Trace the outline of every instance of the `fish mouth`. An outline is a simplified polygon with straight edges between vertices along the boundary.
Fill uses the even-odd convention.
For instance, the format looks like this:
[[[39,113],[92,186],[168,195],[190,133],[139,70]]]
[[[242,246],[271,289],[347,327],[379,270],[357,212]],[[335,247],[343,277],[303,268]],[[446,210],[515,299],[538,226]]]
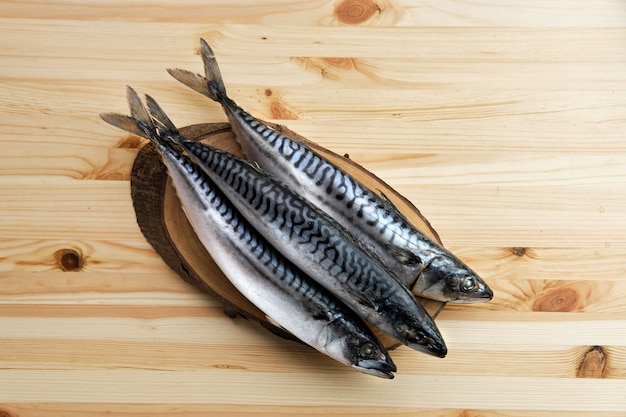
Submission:
[[[447,354],[447,347],[444,345],[429,345],[428,348],[428,353],[429,353],[434,356],[441,358],[445,358]]]
[[[492,289],[486,285],[484,285],[484,288],[480,298],[483,300],[487,301],[491,301],[493,298],[494,294]]]
[[[359,361],[359,364],[355,364],[351,365],[351,367],[363,373],[375,376],[386,379],[393,379],[394,377],[393,372],[397,371],[396,365],[389,358],[386,362],[382,362],[377,360],[367,360]]]
[[[442,341],[439,342],[433,339],[429,338],[426,340],[422,341],[419,343],[412,343],[408,346],[418,351],[440,358],[444,358],[447,354],[447,348],[444,342]]]

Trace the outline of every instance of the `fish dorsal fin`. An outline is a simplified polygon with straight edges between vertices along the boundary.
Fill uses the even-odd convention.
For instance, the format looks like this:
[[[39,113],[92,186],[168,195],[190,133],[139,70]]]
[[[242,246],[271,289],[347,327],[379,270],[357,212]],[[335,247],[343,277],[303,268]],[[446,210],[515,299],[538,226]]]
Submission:
[[[400,216],[404,218],[404,217],[400,212],[393,202],[389,199],[383,191],[379,189],[377,189],[378,192],[384,208],[386,210],[393,214],[395,216]]]

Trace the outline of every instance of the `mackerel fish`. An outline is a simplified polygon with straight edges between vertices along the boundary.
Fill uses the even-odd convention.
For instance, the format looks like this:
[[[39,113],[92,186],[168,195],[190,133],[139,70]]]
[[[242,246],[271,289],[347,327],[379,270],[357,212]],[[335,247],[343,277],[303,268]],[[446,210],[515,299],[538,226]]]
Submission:
[[[245,154],[262,168],[275,176],[328,213],[362,241],[367,248],[377,254],[391,271],[397,275],[416,295],[444,302],[465,303],[488,301],[493,297],[493,292],[481,278],[456,256],[418,230],[386,197],[375,192],[313,150],[299,139],[289,137],[249,114],[228,97],[216,59],[209,45],[201,38],[201,54],[204,64],[205,76],[179,69],[167,69],[172,76],[189,87],[220,103],[225,111],[238,140]]]
[[[406,287],[341,226],[325,213],[255,165],[241,158],[213,147],[187,139],[181,134],[154,100],[147,96],[148,109],[162,135],[182,147],[193,161],[198,164],[260,234],[289,260],[336,296],[361,317],[409,347],[439,357],[444,357],[448,350],[434,321]]]
[[[245,220],[201,169],[178,151],[168,139],[160,133],[137,94],[129,87],[127,95],[131,110],[131,117],[110,113],[100,115],[104,120],[112,125],[149,139],[155,143],[174,185],[186,215],[204,246],[221,269],[238,290],[257,306],[273,321],[310,346],[340,362],[362,372],[384,378],[392,378],[396,368],[389,355],[368,327],[351,311],[327,291],[294,266],[278,252]]]

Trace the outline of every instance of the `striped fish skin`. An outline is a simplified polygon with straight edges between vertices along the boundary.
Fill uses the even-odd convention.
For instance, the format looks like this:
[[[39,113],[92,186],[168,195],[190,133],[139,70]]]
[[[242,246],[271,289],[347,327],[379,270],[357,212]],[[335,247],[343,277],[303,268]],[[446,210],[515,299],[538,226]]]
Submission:
[[[155,101],[148,97],[148,107],[153,118],[159,122],[159,129],[187,152],[192,160],[200,166],[216,185],[226,193],[233,204],[262,235],[288,259],[335,295],[366,320],[410,347],[435,356],[444,357],[448,350],[434,321],[405,286],[391,273],[360,246],[349,233],[323,212],[248,161],[210,146],[192,141],[182,136]]]
[[[272,247],[252,228],[202,170],[179,152],[158,132],[144,108],[137,108],[141,103],[135,92],[129,92],[133,117],[110,115],[103,117],[109,123],[151,139],[156,145],[168,170],[186,215],[204,246],[231,282],[251,301],[267,314],[272,321],[279,324],[304,342],[336,360],[364,373],[384,378],[392,378],[396,368],[387,352],[368,327],[351,311],[333,296],[294,266]]]
[[[455,256],[414,227],[387,198],[372,191],[297,139],[287,137],[245,111],[228,97],[213,52],[205,41],[201,39],[201,52],[205,67],[205,77],[180,70],[167,70],[177,79],[191,88],[222,104],[238,140],[245,154],[262,168],[276,176],[337,219],[352,233],[359,237],[369,249],[377,254],[391,271],[395,274],[417,295],[445,302],[466,303],[490,301],[494,294],[483,279]]]

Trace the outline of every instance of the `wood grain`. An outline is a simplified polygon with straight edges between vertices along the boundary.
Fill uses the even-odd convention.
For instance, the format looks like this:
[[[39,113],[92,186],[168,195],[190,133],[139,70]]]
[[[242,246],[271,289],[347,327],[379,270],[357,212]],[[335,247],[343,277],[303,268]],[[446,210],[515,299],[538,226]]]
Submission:
[[[603,0],[592,3],[578,3],[565,8],[563,0],[551,0],[523,5],[513,0],[498,1],[497,6],[490,2],[477,3],[455,0],[442,3],[435,0],[426,0],[418,3],[407,0],[359,1],[299,0],[295,1],[275,0],[266,1],[261,8],[249,0],[238,0],[227,3],[218,2],[210,4],[200,0],[186,1],[184,6],[163,1],[148,9],[143,2],[134,0],[124,3],[124,13],[120,13],[118,4],[100,0],[84,4],[68,1],[50,1],[44,9],[39,2],[33,0],[19,1],[3,1],[0,10],[2,16],[17,18],[90,20],[141,21],[165,21],[214,23],[218,22],[239,23],[263,23],[268,25],[286,23],[309,25],[355,24],[411,26],[505,26],[548,27],[561,26],[590,27],[622,26],[626,12],[618,0]]]
[[[68,403],[64,404],[52,403],[26,403],[6,407],[2,410],[10,416],[16,415],[28,417],[35,417],[62,414],[69,417],[90,417],[108,415],[118,415],[128,417],[143,417],[156,415],[181,416],[234,416],[252,414],[263,417],[290,416],[295,414],[310,413],[314,415],[347,416],[356,416],[373,417],[392,412],[398,417],[412,417],[418,412],[420,416],[429,417],[439,417],[443,415],[452,417],[525,417],[529,415],[528,411],[507,410],[463,409],[447,409],[444,415],[441,410],[388,407],[337,406],[330,409],[324,406],[301,406],[285,407],[266,405],[241,405],[216,404],[212,405],[194,404],[176,404],[166,405],[144,404],[139,405],[118,403]],[[622,417],[623,413],[619,412],[585,412],[569,411],[563,412],[551,410],[531,412],[533,416],[542,417]]]
[[[382,0],[270,0],[261,4],[247,0],[171,2],[39,1],[0,1],[0,353],[0,416],[97,416],[382,415],[441,417],[618,417],[626,412],[626,149],[624,145],[626,90],[626,7],[618,0],[573,3],[560,0],[491,2]],[[166,67],[202,70],[197,51],[201,35],[214,45],[230,95],[253,114],[282,124],[371,170],[415,204],[438,231],[444,244],[475,268],[496,290],[493,303],[446,307],[437,320],[451,351],[442,361],[399,348],[393,356],[401,371],[394,381],[378,381],[339,366],[298,344],[277,337],[247,321],[225,317],[218,302],[180,280],[145,242],[134,219],[129,183],[131,165],[142,142],[107,127],[96,115],[106,111],[126,112],[124,85],[155,96],[178,126],[227,120],[219,107],[168,77]]]

